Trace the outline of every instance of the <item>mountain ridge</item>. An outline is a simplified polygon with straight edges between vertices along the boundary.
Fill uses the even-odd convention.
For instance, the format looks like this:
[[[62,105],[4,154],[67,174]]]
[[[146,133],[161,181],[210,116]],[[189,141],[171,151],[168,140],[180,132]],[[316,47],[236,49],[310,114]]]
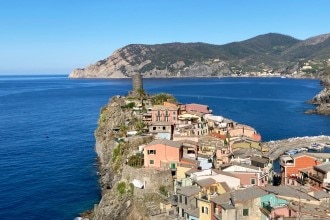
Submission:
[[[179,77],[212,76],[233,76],[260,73],[265,73],[292,74],[300,71],[303,66],[310,60],[315,60],[319,64],[314,64],[313,68],[309,71],[301,72],[306,75],[313,73],[310,77],[318,77],[318,74],[322,74],[322,68],[327,65],[330,57],[330,34],[324,34],[312,37],[305,40],[300,40],[287,35],[275,33],[268,33],[245,40],[221,45],[217,45],[199,42],[184,43],[176,42],[150,45],[144,44],[130,44],[116,50],[108,57],[84,68],[76,69],[71,72],[69,78],[123,78],[130,77],[138,72],[145,77]]]

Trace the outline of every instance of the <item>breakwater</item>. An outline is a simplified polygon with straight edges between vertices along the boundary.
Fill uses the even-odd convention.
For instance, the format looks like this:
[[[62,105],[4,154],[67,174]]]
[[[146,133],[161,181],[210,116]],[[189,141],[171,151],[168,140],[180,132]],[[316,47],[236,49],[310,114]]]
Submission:
[[[264,141],[263,146],[268,147],[270,148],[269,153],[269,155],[270,159],[275,160],[279,157],[285,152],[292,149],[298,148],[307,147],[314,143],[321,143],[325,144],[326,143],[330,144],[330,136],[320,135],[322,136],[314,136],[310,137],[310,136],[301,137],[297,137],[281,140],[265,142]]]

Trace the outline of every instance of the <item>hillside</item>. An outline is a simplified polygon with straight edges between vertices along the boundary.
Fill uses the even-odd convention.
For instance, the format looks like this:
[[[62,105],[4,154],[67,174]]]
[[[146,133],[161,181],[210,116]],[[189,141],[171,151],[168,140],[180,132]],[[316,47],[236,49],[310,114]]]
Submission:
[[[72,71],[69,77],[74,78],[122,78],[129,77],[136,73],[140,73],[145,77],[183,77],[206,76],[221,76],[249,74],[252,75],[277,73],[282,74],[292,74],[300,73],[300,75],[315,76],[322,73],[325,64],[329,62],[330,54],[330,34],[326,34],[312,37],[302,41],[286,35],[272,33],[261,35],[244,41],[231,43],[223,45],[215,45],[203,43],[172,43],[151,45],[135,44],[128,45],[115,51],[111,56],[99,61],[84,68]],[[309,69],[303,69],[303,66],[311,60],[316,64]]]

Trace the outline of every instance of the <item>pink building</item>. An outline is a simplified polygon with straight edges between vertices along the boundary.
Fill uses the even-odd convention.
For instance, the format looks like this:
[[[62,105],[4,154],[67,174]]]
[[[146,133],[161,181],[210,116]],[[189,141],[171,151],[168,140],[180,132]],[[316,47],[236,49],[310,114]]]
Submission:
[[[240,179],[241,185],[241,186],[245,187],[258,186],[263,186],[267,184],[268,176],[265,176],[263,171],[258,167],[253,166],[244,164],[239,164],[241,165],[232,165],[222,170],[224,171],[233,174]]]
[[[204,105],[192,103],[193,104],[188,104],[184,105],[186,106],[186,111],[189,112],[197,112],[205,114],[208,114],[212,113],[212,109],[211,111],[207,105]]]
[[[151,110],[152,123],[153,122],[169,122],[173,124],[176,124],[178,119],[179,108],[174,106],[156,105],[155,104]]]
[[[245,125],[237,125],[233,127],[228,129],[228,134],[229,132],[230,137],[235,137],[244,136],[252,138],[253,140],[260,141],[261,139],[261,138],[260,134],[257,134],[256,130],[253,128],[249,126]]]
[[[165,139],[159,139],[153,141],[144,147],[144,166],[146,167],[160,169],[176,169],[176,165],[180,162],[183,156],[183,150],[182,143]]]

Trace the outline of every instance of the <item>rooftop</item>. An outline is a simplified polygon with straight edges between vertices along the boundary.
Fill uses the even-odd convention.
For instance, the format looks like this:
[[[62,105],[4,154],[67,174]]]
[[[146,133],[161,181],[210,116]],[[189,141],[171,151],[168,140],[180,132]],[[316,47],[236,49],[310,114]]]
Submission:
[[[330,162],[326,162],[328,163],[323,163],[316,166],[314,167],[317,169],[325,173],[330,172]]]
[[[152,108],[152,110],[178,110],[178,107],[172,106],[157,105],[154,105]]]
[[[268,192],[281,196],[294,198],[298,198],[308,200],[318,200],[305,192],[299,188],[297,188],[285,185],[278,186],[274,186],[268,185],[262,188]]]
[[[268,194],[266,191],[259,187],[256,186],[241,190],[236,190],[232,192],[227,192],[223,194],[217,196],[211,199],[211,201],[217,204],[229,204],[230,198],[231,198],[234,204],[261,197]]]
[[[196,181],[196,184],[202,187],[208,187],[216,183],[216,182],[217,181],[212,178],[208,178],[204,179]]]
[[[145,148],[155,145],[160,144],[173,147],[180,148],[181,148],[182,144],[179,142],[174,141],[166,139],[158,139],[156,140],[155,140],[151,142],[147,145],[146,144]]]
[[[199,187],[195,186],[184,186],[186,187],[181,187],[177,189],[177,193],[183,195],[188,196],[192,196],[197,194],[202,190]]]
[[[262,157],[258,156],[252,156],[251,159],[251,161],[254,161],[260,163],[265,164],[269,162],[269,158]]]

